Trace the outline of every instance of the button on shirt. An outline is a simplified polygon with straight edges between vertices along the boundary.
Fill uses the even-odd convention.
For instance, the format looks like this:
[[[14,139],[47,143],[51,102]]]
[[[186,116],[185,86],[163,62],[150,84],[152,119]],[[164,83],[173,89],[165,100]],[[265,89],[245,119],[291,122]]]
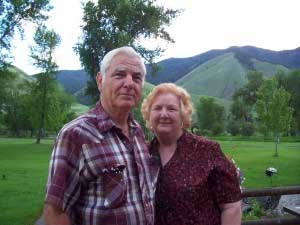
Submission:
[[[50,163],[49,174],[45,201],[53,205],[62,209],[70,216],[73,224],[79,225],[106,224],[133,225],[153,224],[153,217],[154,213],[153,204],[154,195],[151,183],[149,164],[149,155],[142,131],[139,125],[130,116],[128,122],[131,133],[131,138],[127,138],[104,111],[100,103],[97,103],[96,107],[85,114],[65,125],[58,135],[56,139]]]

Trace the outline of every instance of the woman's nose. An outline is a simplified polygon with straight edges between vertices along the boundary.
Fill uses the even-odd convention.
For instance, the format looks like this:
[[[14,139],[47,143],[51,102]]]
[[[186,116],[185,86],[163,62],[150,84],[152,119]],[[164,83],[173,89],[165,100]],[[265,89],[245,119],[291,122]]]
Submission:
[[[168,113],[166,109],[164,108],[162,108],[160,113],[162,117],[168,117]]]

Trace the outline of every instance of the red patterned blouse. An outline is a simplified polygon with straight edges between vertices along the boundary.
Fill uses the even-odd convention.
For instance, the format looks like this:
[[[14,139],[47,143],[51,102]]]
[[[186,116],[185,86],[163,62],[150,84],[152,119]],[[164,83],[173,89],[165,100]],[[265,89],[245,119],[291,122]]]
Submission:
[[[229,203],[241,200],[241,195],[235,167],[225,156],[217,143],[199,136],[186,132],[177,140],[177,149],[172,157],[162,169],[160,165],[158,150],[159,143],[155,138],[150,145],[152,172],[154,174],[159,174],[157,179],[155,199],[155,225],[221,225],[221,213],[219,205],[223,203]],[[159,169],[159,173],[154,172]]]

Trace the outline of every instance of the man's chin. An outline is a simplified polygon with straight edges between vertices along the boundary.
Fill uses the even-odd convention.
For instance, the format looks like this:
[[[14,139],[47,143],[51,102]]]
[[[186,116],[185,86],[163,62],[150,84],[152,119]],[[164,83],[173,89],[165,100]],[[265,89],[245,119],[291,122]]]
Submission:
[[[123,109],[127,109],[131,110],[132,108],[136,106],[136,103],[131,101],[123,101],[119,103],[118,106],[119,107]]]

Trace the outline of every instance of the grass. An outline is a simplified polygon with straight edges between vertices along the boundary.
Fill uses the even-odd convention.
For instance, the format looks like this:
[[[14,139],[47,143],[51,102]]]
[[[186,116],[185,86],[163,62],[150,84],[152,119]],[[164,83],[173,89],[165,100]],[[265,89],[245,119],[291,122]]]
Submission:
[[[42,140],[42,144],[39,145],[35,144],[35,139],[16,139],[0,138],[0,225],[27,225],[34,224],[34,221],[40,216],[43,204],[44,194],[49,162],[53,140]],[[300,142],[284,142],[279,145],[279,158],[273,157],[274,151],[274,144],[271,142],[247,141],[238,141],[218,140],[224,152],[234,158],[246,178],[244,186],[248,188],[258,188],[276,186],[300,185]],[[265,174],[265,169],[270,166],[274,167],[278,169],[278,174],[274,175],[272,186],[269,179]],[[5,179],[1,176],[5,174]]]
[[[300,185],[300,143],[296,142],[283,142],[280,144],[278,149],[279,157],[274,157],[275,146],[273,142],[237,141],[218,141],[225,153],[233,158],[242,171],[246,179],[243,185],[247,188],[259,188],[277,186],[283,186]],[[272,176],[272,180],[265,175],[265,170],[269,167],[273,167],[277,169],[278,173]]]
[[[35,139],[5,139],[1,138],[0,141],[0,225],[26,225],[33,224],[37,217],[38,218],[41,213],[43,199],[48,170],[48,166],[51,150],[53,140],[42,140],[42,144],[39,145],[35,144]],[[3,177],[5,174],[5,180]]]
[[[77,114],[75,115],[80,115],[88,111],[90,107],[79,103],[75,103],[71,106],[72,111],[73,111]]]

